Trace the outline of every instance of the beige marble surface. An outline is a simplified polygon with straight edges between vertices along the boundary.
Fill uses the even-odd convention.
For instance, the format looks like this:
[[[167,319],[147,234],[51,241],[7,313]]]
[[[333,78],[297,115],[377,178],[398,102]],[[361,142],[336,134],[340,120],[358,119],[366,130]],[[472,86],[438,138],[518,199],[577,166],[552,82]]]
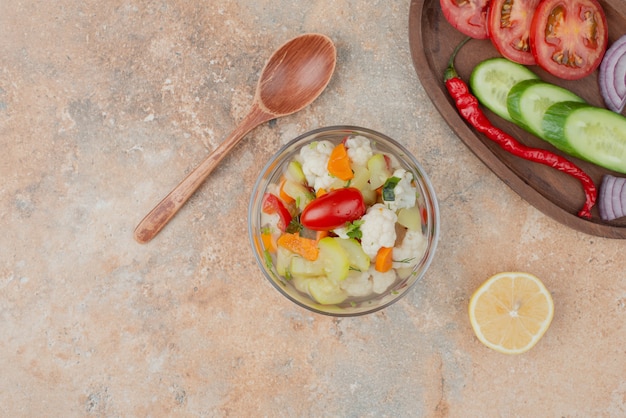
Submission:
[[[409,1],[251,1],[4,0],[0,1],[0,277],[0,415],[4,417],[163,417],[322,417],[618,417],[626,415],[626,242],[589,236],[564,227],[528,205],[495,176],[454,135],[431,104],[413,69],[408,42]],[[437,255],[426,278],[395,306],[366,317],[339,320],[310,313],[281,298],[257,269],[247,238],[247,201],[255,178],[266,158],[294,136],[319,126],[356,124],[383,132],[406,145],[430,173],[440,201],[442,228]],[[286,40],[303,32],[322,32],[334,39],[338,49],[338,68],[325,94],[302,112],[259,127],[218,168],[174,220],[150,244],[138,245],[131,231],[147,211],[228,134],[247,112],[259,72],[270,53]],[[554,295],[556,313],[551,328],[535,348],[522,356],[506,356],[486,349],[475,338],[468,322],[467,304],[472,291],[491,274],[519,269],[538,275]]]

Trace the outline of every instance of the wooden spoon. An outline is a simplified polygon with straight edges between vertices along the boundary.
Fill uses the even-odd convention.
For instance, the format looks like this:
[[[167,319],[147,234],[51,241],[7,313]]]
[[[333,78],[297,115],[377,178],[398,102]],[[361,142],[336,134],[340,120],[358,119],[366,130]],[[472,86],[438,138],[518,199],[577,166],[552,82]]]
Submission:
[[[274,52],[265,65],[258,83],[254,99],[248,114],[228,137],[151,211],[146,216],[135,229],[134,236],[139,243],[146,243],[155,237],[191,196],[223,158],[230,152],[241,139],[255,127],[270,120],[299,111],[315,100],[327,86],[334,71],[336,60],[336,49],[331,39],[321,34],[304,34],[287,42]]]

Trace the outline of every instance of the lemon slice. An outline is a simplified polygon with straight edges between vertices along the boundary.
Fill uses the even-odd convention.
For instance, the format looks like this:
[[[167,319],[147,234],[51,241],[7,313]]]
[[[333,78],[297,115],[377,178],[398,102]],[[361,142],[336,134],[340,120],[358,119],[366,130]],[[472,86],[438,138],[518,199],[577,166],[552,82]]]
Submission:
[[[511,354],[519,354],[527,351],[535,345],[548,329],[553,318],[554,308],[552,297],[541,281],[532,274],[521,272],[502,272],[491,277],[480,286],[471,297],[469,305],[469,316],[472,327],[478,339],[488,347],[502,353]]]

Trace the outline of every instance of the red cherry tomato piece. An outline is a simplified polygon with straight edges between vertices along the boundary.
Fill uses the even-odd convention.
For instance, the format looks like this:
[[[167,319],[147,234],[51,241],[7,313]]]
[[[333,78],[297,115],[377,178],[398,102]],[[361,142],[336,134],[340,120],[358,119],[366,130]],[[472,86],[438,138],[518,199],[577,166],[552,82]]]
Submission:
[[[278,228],[283,232],[284,232],[292,220],[292,216],[289,211],[286,207],[284,203],[276,196],[270,193],[266,193],[263,198],[262,207],[262,211],[268,214],[275,214],[275,213],[279,215]]]
[[[600,4],[595,0],[543,0],[538,5],[531,23],[530,36],[531,50],[538,65],[551,74],[562,79],[574,80],[582,78],[590,74],[600,65],[608,43],[608,34],[606,16]]]
[[[530,48],[529,32],[535,9],[541,0],[493,0],[490,2],[487,20],[487,25],[489,36],[493,44],[500,54],[512,61],[525,65],[535,65],[535,60]]]
[[[486,20],[489,0],[440,0],[440,3],[444,17],[451,25],[462,33],[476,39],[486,39],[488,36]]]
[[[341,188],[329,192],[310,202],[301,213],[300,221],[305,228],[318,231],[326,231],[341,227],[347,223],[358,219],[364,214],[366,209],[361,192],[355,188]]]

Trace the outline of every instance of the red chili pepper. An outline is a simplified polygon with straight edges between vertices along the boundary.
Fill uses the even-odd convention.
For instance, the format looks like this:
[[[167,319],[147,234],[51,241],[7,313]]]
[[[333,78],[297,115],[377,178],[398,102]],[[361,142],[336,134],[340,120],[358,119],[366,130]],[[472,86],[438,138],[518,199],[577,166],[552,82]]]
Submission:
[[[506,151],[516,156],[552,167],[573,177],[581,182],[587,200],[577,216],[584,218],[591,218],[591,210],[597,200],[597,189],[592,179],[581,169],[577,165],[562,157],[547,150],[527,147],[505,132],[492,125],[479,106],[477,98],[471,94],[467,85],[458,75],[454,67],[454,59],[458,51],[470,38],[458,45],[452,55],[444,75],[444,81],[447,89],[462,117],[478,131],[484,134]]]

